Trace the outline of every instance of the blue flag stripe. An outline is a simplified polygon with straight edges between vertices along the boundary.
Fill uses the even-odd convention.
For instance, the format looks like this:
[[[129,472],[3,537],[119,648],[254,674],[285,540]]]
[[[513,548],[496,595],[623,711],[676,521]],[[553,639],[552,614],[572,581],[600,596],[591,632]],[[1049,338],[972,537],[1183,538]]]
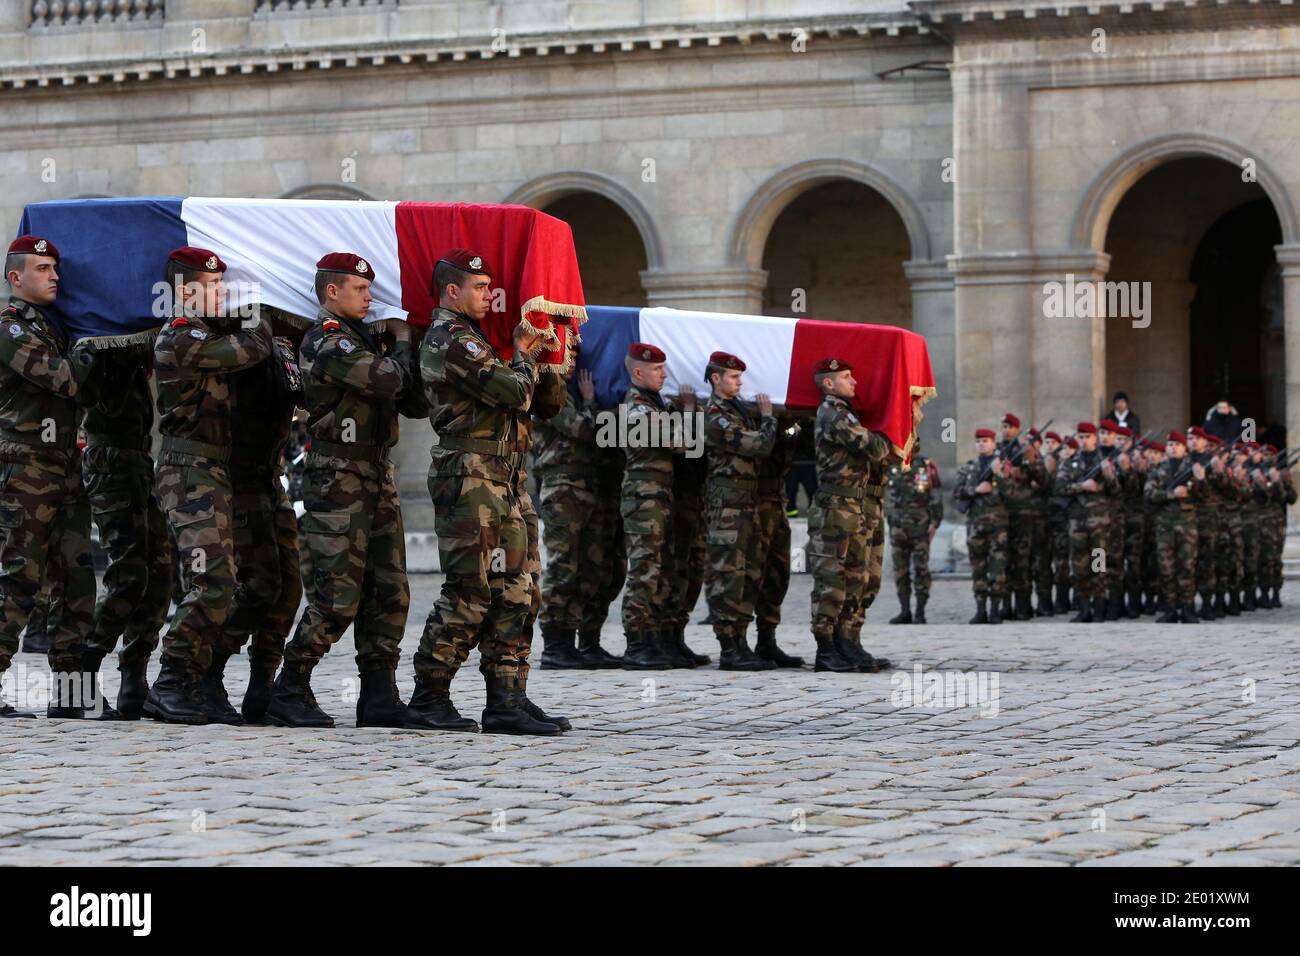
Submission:
[[[582,342],[579,353],[577,367],[591,372],[596,391],[596,401],[602,407],[610,407],[621,403],[630,383],[624,360],[632,343],[640,340],[640,308],[587,305],[588,320],[581,327]],[[577,398],[576,375],[570,383],[570,391]]]

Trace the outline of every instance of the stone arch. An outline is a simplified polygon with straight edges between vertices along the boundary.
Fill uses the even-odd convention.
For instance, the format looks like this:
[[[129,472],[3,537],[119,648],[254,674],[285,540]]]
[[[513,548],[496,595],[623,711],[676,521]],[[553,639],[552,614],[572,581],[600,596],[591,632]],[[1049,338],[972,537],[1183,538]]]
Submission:
[[[1255,159],[1256,181],[1272,203],[1281,225],[1283,242],[1291,245],[1300,239],[1295,212],[1284,184],[1269,167],[1255,155],[1224,138],[1204,133],[1181,132],[1158,136],[1142,141],[1117,157],[1092,180],[1078,205],[1070,230],[1071,246],[1078,249],[1089,248],[1103,251],[1111,218],[1122,199],[1134,185],[1153,169],[1175,159],[1206,157],[1224,160],[1240,168],[1244,158]]]
[[[584,192],[597,194],[613,202],[629,217],[639,233],[645,253],[648,271],[663,267],[663,250],[658,230],[653,219],[641,201],[628,189],[609,177],[591,171],[565,171],[539,177],[515,189],[502,202],[541,208],[561,197]]]
[[[904,188],[882,171],[861,162],[839,159],[819,159],[801,163],[776,173],[753,192],[733,221],[727,245],[728,264],[733,267],[755,269],[760,267],[767,237],[777,217],[790,202],[813,187],[837,180],[846,180],[866,185],[884,197],[902,220],[908,235],[912,260],[928,261],[932,255],[929,231],[918,204]]]
[[[319,199],[376,201],[374,197],[355,187],[339,183],[319,183],[297,187],[283,194],[280,198],[285,199]]]

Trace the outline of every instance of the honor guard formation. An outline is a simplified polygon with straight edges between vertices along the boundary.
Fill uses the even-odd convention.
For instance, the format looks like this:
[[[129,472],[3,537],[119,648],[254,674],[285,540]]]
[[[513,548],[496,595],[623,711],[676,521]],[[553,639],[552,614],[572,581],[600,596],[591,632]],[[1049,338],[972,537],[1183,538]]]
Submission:
[[[624,360],[631,381],[617,419],[666,441],[603,440],[591,374],[573,371],[581,340],[571,328],[563,367],[537,361],[554,336],[520,321],[505,361],[482,330],[492,303],[491,264],[469,249],[446,250],[431,275],[438,306],[423,337],[401,320],[366,323],[375,269],[363,255],[335,251],[316,262],[317,317],[303,334],[256,304],[228,314],[221,257],[194,246],[173,250],[157,272],[178,295],[151,348],[72,343],[54,313],[60,253],[50,239],[24,235],[10,244],[4,267],[11,294],[0,324],[0,671],[7,670],[32,615],[44,612],[52,686],[47,717],[334,727],[312,693],[312,670],[351,627],[360,681],[356,725],[553,736],[571,728],[567,718],[548,714],[527,696],[533,630],[540,617],[544,668],[692,669],[712,662],[684,642],[689,613],[704,592],[723,670],[756,671],[805,666],[775,641],[792,568],[787,486],[795,460],[812,448],[816,479],[808,519],[815,671],[874,673],[891,665],[862,646],[863,619],[880,591],[887,525],[901,610],[890,624],[926,624],[930,545],[943,517],[937,468],[916,449],[908,465],[887,438],[858,420],[853,366],[829,356],[813,372],[822,399],[813,420],[740,398],[746,364],[738,355],[714,351],[702,372],[712,391],[704,402],[688,389],[664,398],[666,354],[652,343],[632,343]],[[1188,622],[1278,606],[1286,506],[1297,501],[1286,452],[1195,428],[1157,441],[1118,421],[1080,422],[1072,436],[1030,429],[1008,413],[998,434],[979,428],[975,456],[957,471],[954,498],[965,516],[978,624],[1077,611],[1078,623],[1159,613],[1161,622]],[[410,601],[402,515],[391,456],[402,418],[429,418],[437,435],[427,476],[444,580],[414,656],[415,691],[404,703],[395,680]],[[452,681],[476,646],[488,699],[479,722],[458,713]],[[298,517],[285,490],[284,467],[298,408],[307,411],[306,451],[294,479],[305,511]],[[223,687],[226,664],[247,645],[250,678],[238,710]],[[600,632],[619,593],[626,650],[621,658],[601,646]],[[103,700],[98,671],[120,640],[117,706]],[[108,562],[98,602],[90,542],[93,519]],[[702,422],[703,448],[692,446],[690,428],[658,428],[665,416]],[[150,686],[145,671],[161,635],[160,670]],[[528,490],[530,457],[540,484],[539,508]],[[159,458],[152,459],[155,376]],[[0,701],[0,716],[33,716]],[[539,534],[550,558],[542,576]]]

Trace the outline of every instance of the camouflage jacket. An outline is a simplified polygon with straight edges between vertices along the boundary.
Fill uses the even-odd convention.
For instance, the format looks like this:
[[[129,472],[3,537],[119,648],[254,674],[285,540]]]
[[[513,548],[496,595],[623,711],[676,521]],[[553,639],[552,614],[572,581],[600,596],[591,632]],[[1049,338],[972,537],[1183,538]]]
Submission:
[[[733,492],[749,492],[751,496],[757,493],[760,462],[770,455],[776,443],[776,419],[773,415],[760,416],[756,407],[738,399],[724,399],[715,392],[709,398],[705,411],[705,443],[708,461],[708,482],[710,486],[729,489]]]
[[[828,394],[824,396],[816,414],[815,424],[816,470],[819,486],[865,490],[874,497],[882,496],[884,488],[873,494],[870,490],[877,475],[877,466],[882,465],[891,452],[891,445],[883,434],[872,432],[862,425],[848,402],[840,397]]]
[[[283,338],[274,338],[271,360],[240,371],[231,376],[232,389],[235,395],[234,430],[238,438],[232,453],[231,466],[236,475],[261,476],[278,474],[282,470],[284,452],[290,437],[295,409],[304,401],[301,374],[290,342]]]
[[[268,357],[271,351],[271,334],[269,325],[259,312],[252,319],[251,328],[244,328],[235,320],[213,320],[194,317],[175,318],[160,330],[154,346],[154,364],[158,393],[159,426],[165,446],[176,440],[212,446],[217,457],[232,446],[233,397],[230,386],[230,373],[255,365]],[[212,452],[182,449],[185,453],[214,457]]]
[[[577,403],[571,394],[566,396],[565,406],[552,418],[539,422],[534,451],[535,467],[539,476],[558,475],[588,476],[594,481],[594,472],[604,466],[604,450],[596,444],[598,407],[593,399]]]
[[[107,349],[96,353],[90,379],[95,383],[94,394],[86,403],[83,426],[86,433],[87,446],[133,450],[147,453],[151,451],[154,410],[147,363],[134,349]]]
[[[942,522],[943,512],[942,496],[931,482],[929,460],[922,456],[914,456],[910,465],[910,470],[904,470],[901,464],[891,465],[888,475],[888,496],[886,506],[886,516],[892,524],[915,524],[935,528]]]
[[[71,359],[67,337],[63,330],[36,307],[16,297],[11,297],[7,308],[0,312],[0,424],[0,442],[15,442],[62,455],[75,454],[79,412],[77,400],[91,368],[89,352]]]
[[[420,350],[420,369],[430,417],[440,443],[431,449],[431,474],[472,476],[508,485],[513,484],[524,464],[528,412],[538,380],[538,370],[531,356],[517,350],[509,364],[501,360],[476,323],[465,315],[438,307]]]
[[[319,463],[323,460],[346,461],[359,471],[373,471],[361,463],[377,465],[388,460],[388,453],[398,440],[398,412],[422,418],[423,404],[419,395],[413,348],[409,341],[398,341],[389,352],[363,321],[341,318],[321,308],[317,320],[304,335],[299,352],[299,367],[311,441],[308,462]]]
[[[1202,483],[1192,478],[1185,482],[1189,490],[1189,496],[1181,499],[1175,497],[1172,490],[1168,488],[1169,483],[1182,472],[1190,459],[1177,459],[1170,457],[1156,466],[1148,473],[1144,488],[1144,496],[1147,501],[1156,506],[1168,506],[1178,510],[1189,511],[1194,509],[1196,499],[1202,496]]]
[[[970,459],[958,468],[954,481],[954,495],[957,500],[970,502],[967,518],[987,514],[1006,514],[1005,498],[1011,483],[1006,477],[992,474],[986,479],[992,486],[992,491],[986,494],[977,494],[975,490],[979,485],[981,476],[989,469],[996,457],[996,453]]]
[[[771,453],[759,461],[759,489],[760,497],[785,502],[785,482],[794,460],[797,451],[802,428],[812,428],[811,422],[795,423],[782,429],[779,424],[775,442]],[[795,432],[790,434],[790,427],[795,427]]]
[[[666,404],[659,393],[638,387],[634,383],[624,397],[625,418],[629,434],[623,445],[627,471],[624,477],[623,492],[636,497],[670,494],[674,483],[674,457],[685,450],[685,433],[658,427],[653,415],[676,410],[671,402]],[[644,431],[638,439],[635,432],[644,427]],[[636,424],[646,419],[644,426]]]
[[[1089,453],[1080,449],[1058,468],[1054,488],[1054,494],[1071,499],[1071,510],[1107,514],[1112,508],[1110,497],[1118,492],[1119,484],[1115,476],[1108,477],[1099,469],[1093,477],[1100,488],[1096,493],[1085,492],[1079,487],[1085,475],[1099,463],[1101,454],[1100,448]]]
[[[1015,477],[1008,477],[1004,500],[1009,511],[1019,512],[1036,510],[1041,499],[1040,490],[1046,480],[1046,471],[1040,458],[1032,463],[1027,460],[1028,451],[1020,455],[1015,467]],[[999,453],[1006,452],[1008,456],[1015,455],[1015,451],[1006,451],[1013,442],[998,442],[997,449]]]

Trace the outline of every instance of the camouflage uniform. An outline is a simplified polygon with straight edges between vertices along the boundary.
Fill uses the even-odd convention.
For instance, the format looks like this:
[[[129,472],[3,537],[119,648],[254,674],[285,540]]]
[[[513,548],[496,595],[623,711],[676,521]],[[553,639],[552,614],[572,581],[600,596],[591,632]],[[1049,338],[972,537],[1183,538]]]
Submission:
[[[861,596],[851,618],[850,629],[853,634],[858,634],[862,629],[867,612],[880,592],[883,578],[883,563],[886,544],[886,531],[883,519],[884,496],[887,486],[888,466],[883,462],[872,462],[867,481],[868,496],[871,500],[870,507],[880,518],[875,523],[868,546],[864,583]]]
[[[1108,614],[1118,614],[1122,609],[1124,580],[1125,538],[1126,524],[1124,509],[1125,486],[1128,480],[1128,473],[1121,470],[1117,462],[1119,451],[1117,444],[1108,447],[1099,445],[1098,453],[1111,461],[1115,474],[1113,486],[1104,490],[1107,519],[1103,546],[1105,550],[1104,595],[1107,599]]]
[[[1069,610],[1070,604],[1069,594],[1071,583],[1069,498],[1055,493],[1055,479],[1054,475],[1045,482],[1044,489],[1048,503],[1047,522],[1050,544],[1053,583],[1056,589],[1056,595],[1053,606],[1054,612],[1063,613]],[[1063,467],[1067,459],[1058,456],[1056,472]]]
[[[1095,552],[1102,551],[1108,567],[1112,560],[1107,552],[1110,514],[1112,509],[1111,499],[1118,490],[1118,482],[1114,476],[1108,477],[1099,469],[1093,477],[1100,489],[1093,493],[1082,492],[1079,487],[1084,475],[1092,471],[1100,461],[1101,449],[1088,452],[1081,449],[1058,469],[1054,487],[1055,494],[1070,499],[1070,552],[1073,586],[1081,602],[1092,599],[1094,606],[1089,613],[1095,613],[1098,598],[1104,599],[1106,595],[1106,576],[1101,572],[1093,572],[1092,567]]]
[[[216,713],[198,681],[212,668],[214,645],[219,642],[235,597],[231,480],[228,466],[233,444],[231,425],[235,403],[230,383],[231,373],[263,361],[271,352],[270,328],[259,312],[242,322],[237,318],[209,319],[187,317],[174,319],[160,330],[154,350],[162,447],[156,470],[155,493],[166,516],[179,567],[181,597],[162,645],[162,668],[143,707],[155,719],[200,723],[227,713],[228,701]]]
[[[610,606],[623,589],[627,571],[627,555],[621,513],[621,491],[624,479],[624,454],[620,448],[611,447],[602,450],[603,454],[597,473],[596,506],[588,527],[584,548],[589,573],[583,576],[582,617],[580,628],[580,647],[583,640],[590,646],[598,643],[600,631],[608,616]]]
[[[930,594],[931,578],[929,567],[931,531],[941,525],[943,513],[942,497],[931,481],[930,460],[915,454],[907,471],[900,464],[890,467],[888,483],[888,501],[885,512],[889,527],[895,583],[900,604],[908,608],[914,582],[919,605],[923,606]]]
[[[964,463],[955,475],[954,496],[958,501],[970,502],[966,513],[968,554],[971,566],[973,592],[982,610],[984,601],[991,599],[996,607],[1007,592],[1007,551],[1008,515],[1004,498],[1009,493],[1010,483],[1006,477],[993,474],[990,469],[996,457],[996,453],[978,456]],[[986,471],[993,490],[987,494],[977,494],[975,490]]]
[[[673,502],[672,512],[673,570],[672,575],[676,587],[668,618],[674,629],[686,627],[704,586],[710,555],[706,509],[706,480],[708,472],[707,454],[693,459],[674,455]]]
[[[65,331],[36,307],[14,296],[0,315],[0,676],[7,670],[44,578],[62,588],[61,600],[52,608],[48,623],[50,636],[49,663],[55,673],[80,671],[93,621],[95,581],[90,552],[90,509],[83,494],[77,445],[77,400],[90,367],[88,356],[71,353]]]
[[[1143,586],[1143,574],[1145,515],[1145,473],[1131,467],[1122,485],[1123,514],[1125,523],[1124,544],[1124,565],[1123,586],[1127,602],[1128,616],[1134,618],[1139,616],[1141,609],[1141,594]]]
[[[98,354],[94,375],[103,387],[86,409],[84,424],[87,442],[82,459],[84,488],[109,563],[104,573],[105,593],[96,605],[90,644],[100,656],[110,653],[121,636],[124,642],[119,658],[123,670],[142,670],[157,645],[171,600],[173,565],[166,519],[155,497],[153,486],[154,465],[151,452],[154,411],[146,364],[134,350],[107,350]]]
[[[301,581],[308,605],[284,654],[284,668],[302,674],[308,674],[350,626],[353,630],[359,673],[392,672],[397,666],[409,605],[404,529],[390,452],[398,439],[398,414],[424,417],[411,343],[399,340],[388,349],[362,321],[337,317],[323,308],[300,345],[299,362],[310,440],[303,480],[304,512],[300,527],[302,550],[309,555],[312,574]]]
[[[1225,484],[1223,476],[1214,473],[1212,467],[1213,451],[1209,449],[1200,453],[1189,453],[1187,460],[1199,463],[1205,468],[1206,478],[1200,485],[1200,493],[1195,510],[1197,529],[1197,558],[1195,572],[1195,590],[1202,595],[1204,617],[1210,617],[1210,599],[1224,587],[1217,580],[1218,553],[1222,546],[1221,531]]]
[[[1171,611],[1179,609],[1190,612],[1195,593],[1195,577],[1198,542],[1197,508],[1192,499],[1198,495],[1197,481],[1189,481],[1189,496],[1181,499],[1175,497],[1167,485],[1185,467],[1186,459],[1171,458],[1154,467],[1146,479],[1144,495],[1156,507],[1157,555],[1163,591]]]
[[[780,625],[782,605],[789,587],[791,571],[791,530],[787,513],[786,482],[797,447],[798,433],[792,435],[786,430],[779,430],[771,453],[759,462],[757,518],[757,560],[763,570],[757,580],[757,592],[746,601],[754,608],[754,616],[760,637],[775,630]],[[810,422],[799,427],[812,427]]]
[[[1031,538],[1031,582],[1037,594],[1037,612],[1040,616],[1055,614],[1052,595],[1053,577],[1053,534],[1051,526],[1051,493],[1052,477],[1047,471],[1041,451],[1037,475],[1032,480],[1033,495],[1027,512],[1032,525]]]
[[[763,569],[759,549],[762,543],[757,524],[759,463],[772,453],[776,440],[776,419],[771,415],[760,416],[754,407],[738,398],[727,399],[713,392],[705,409],[705,440],[708,453],[707,515],[709,572],[707,598],[714,631],[720,640],[743,639],[754,610],[753,601],[761,584]]]
[[[440,596],[428,616],[415,659],[417,676],[450,680],[476,644],[480,647],[482,673],[486,676],[527,678],[529,646],[525,627],[532,613],[533,583],[528,572],[529,534],[518,493],[526,448],[521,443],[521,429],[528,428],[526,416],[538,381],[538,370],[530,355],[517,349],[509,365],[500,359],[473,319],[439,307],[435,312],[420,353],[420,368],[432,423],[440,442],[432,448],[428,484],[433,503],[441,566],[446,576]]]
[[[1037,516],[1037,486],[1045,480],[1045,471],[1040,460],[1030,464],[1025,454],[1019,458],[1015,468],[1015,477],[1007,479],[1004,500],[1007,512],[1007,534],[1006,553],[1008,594],[1016,599],[1016,611],[1021,612],[1021,604],[1027,604],[1033,581],[1033,557],[1034,527]],[[1008,456],[1015,453],[1008,451],[1008,442],[999,443],[999,452]]]
[[[1216,578],[1227,595],[1229,614],[1239,614],[1242,568],[1242,517],[1244,490],[1242,484],[1230,471],[1221,491],[1221,518],[1220,522],[1221,536],[1217,555]]]

